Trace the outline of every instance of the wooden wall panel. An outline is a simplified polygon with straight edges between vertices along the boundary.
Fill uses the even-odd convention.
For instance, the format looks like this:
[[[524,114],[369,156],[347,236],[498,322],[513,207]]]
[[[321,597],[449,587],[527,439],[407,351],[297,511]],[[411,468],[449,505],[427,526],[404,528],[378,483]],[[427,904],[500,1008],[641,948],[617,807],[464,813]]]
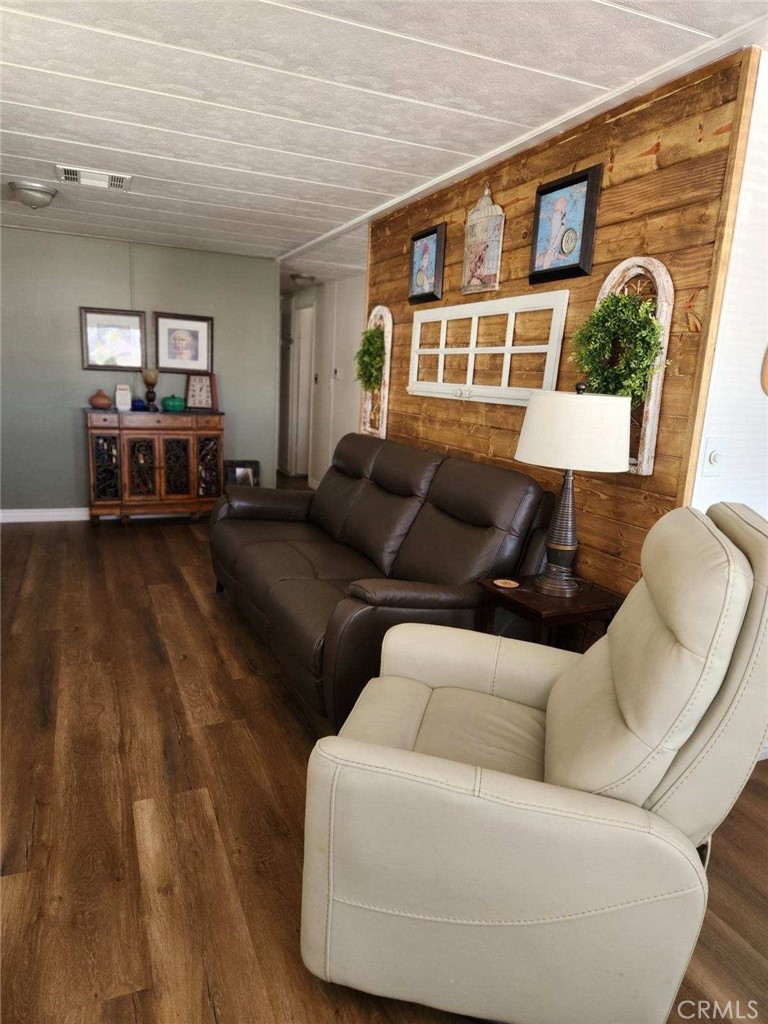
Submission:
[[[558,473],[515,463],[514,457],[524,409],[408,395],[407,389],[413,308],[406,300],[410,235],[441,221],[447,222],[443,306],[567,287],[570,297],[557,388],[571,389],[580,377],[570,361],[572,334],[593,309],[602,282],[616,264],[633,255],[655,256],[668,267],[675,287],[675,301],[653,476],[576,474],[576,499],[580,545],[577,567],[581,575],[625,594],[640,575],[639,556],[644,536],[659,517],[685,500],[691,468],[695,463],[696,428],[715,337],[729,241],[756,70],[755,51],[745,49],[605,113],[549,141],[392,212],[371,224],[367,302],[390,306],[394,320],[388,437],[396,441],[522,469],[553,490],[559,486]],[[535,194],[537,185],[596,163],[604,163],[592,275],[549,284],[527,284]],[[465,217],[480,195],[486,180],[506,216],[499,292],[463,296],[461,285]]]

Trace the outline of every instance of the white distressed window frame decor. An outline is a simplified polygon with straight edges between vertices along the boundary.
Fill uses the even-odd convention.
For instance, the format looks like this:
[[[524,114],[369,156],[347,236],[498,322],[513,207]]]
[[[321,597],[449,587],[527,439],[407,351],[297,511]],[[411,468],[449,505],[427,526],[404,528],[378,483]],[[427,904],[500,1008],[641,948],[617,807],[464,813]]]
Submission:
[[[508,381],[511,363],[516,356],[546,353],[542,390],[553,390],[556,386],[569,294],[568,290],[554,291],[418,311],[414,314],[408,391],[411,395],[524,406],[528,404],[533,388],[472,384],[476,355],[504,354],[501,381]],[[548,342],[540,345],[514,345],[515,318],[517,313],[549,309],[552,314]],[[499,315],[508,315],[504,344],[499,346],[476,346],[480,318]],[[464,355],[468,356],[467,376],[464,385],[443,382],[445,355]],[[465,346],[446,346],[449,321],[471,319],[469,343]],[[438,356],[437,382],[418,380],[419,359],[420,355]],[[422,324],[433,322],[440,323],[439,346],[420,346]]]

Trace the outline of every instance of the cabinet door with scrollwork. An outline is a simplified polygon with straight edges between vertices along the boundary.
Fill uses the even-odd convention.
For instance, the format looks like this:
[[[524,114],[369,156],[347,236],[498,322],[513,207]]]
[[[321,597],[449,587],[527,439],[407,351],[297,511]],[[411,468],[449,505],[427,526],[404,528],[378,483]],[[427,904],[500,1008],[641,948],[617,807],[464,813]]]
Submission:
[[[120,502],[122,492],[119,436],[113,433],[89,433],[90,449],[92,503],[112,503]]]
[[[159,457],[158,438],[153,435],[136,435],[131,433],[123,435],[123,501],[127,503],[144,503],[158,501],[160,496],[159,481]]]
[[[162,463],[161,482],[162,496],[163,500],[183,499],[187,500],[195,496],[193,465],[193,435],[163,435],[160,439],[162,447]]]
[[[222,443],[221,434],[215,433],[197,435],[197,496],[201,499],[211,498],[215,500],[222,492],[222,481],[221,477],[222,461]]]

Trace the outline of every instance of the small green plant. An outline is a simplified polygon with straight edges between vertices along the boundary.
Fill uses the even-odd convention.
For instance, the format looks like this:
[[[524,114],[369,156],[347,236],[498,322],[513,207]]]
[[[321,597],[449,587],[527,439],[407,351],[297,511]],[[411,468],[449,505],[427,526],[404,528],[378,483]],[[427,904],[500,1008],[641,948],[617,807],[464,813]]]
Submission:
[[[356,377],[361,383],[364,391],[375,391],[381,386],[383,377],[383,370],[385,359],[385,346],[384,333],[381,328],[376,327],[365,330],[362,335],[361,344],[355,358],[356,366]]]
[[[603,299],[573,337],[574,351],[570,358],[584,374],[588,390],[593,393],[629,396],[633,406],[639,405],[646,399],[651,379],[660,367],[655,365],[661,352],[662,323],[654,316],[654,303],[637,295],[611,294]]]

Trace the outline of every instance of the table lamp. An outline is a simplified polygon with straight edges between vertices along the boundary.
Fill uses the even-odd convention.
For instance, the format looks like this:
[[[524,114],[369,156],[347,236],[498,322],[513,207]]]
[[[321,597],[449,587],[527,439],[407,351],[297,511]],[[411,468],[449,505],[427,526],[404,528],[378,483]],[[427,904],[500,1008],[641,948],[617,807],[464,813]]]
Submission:
[[[557,597],[570,597],[579,591],[579,584],[572,574],[572,565],[578,545],[576,537],[573,480],[573,470],[589,472],[626,472],[629,467],[630,397],[586,394],[584,385],[577,385],[577,393],[544,390],[532,392],[523,423],[515,457],[520,462],[564,470],[564,479],[546,536],[547,563],[544,571],[534,579],[533,585],[538,592]]]

